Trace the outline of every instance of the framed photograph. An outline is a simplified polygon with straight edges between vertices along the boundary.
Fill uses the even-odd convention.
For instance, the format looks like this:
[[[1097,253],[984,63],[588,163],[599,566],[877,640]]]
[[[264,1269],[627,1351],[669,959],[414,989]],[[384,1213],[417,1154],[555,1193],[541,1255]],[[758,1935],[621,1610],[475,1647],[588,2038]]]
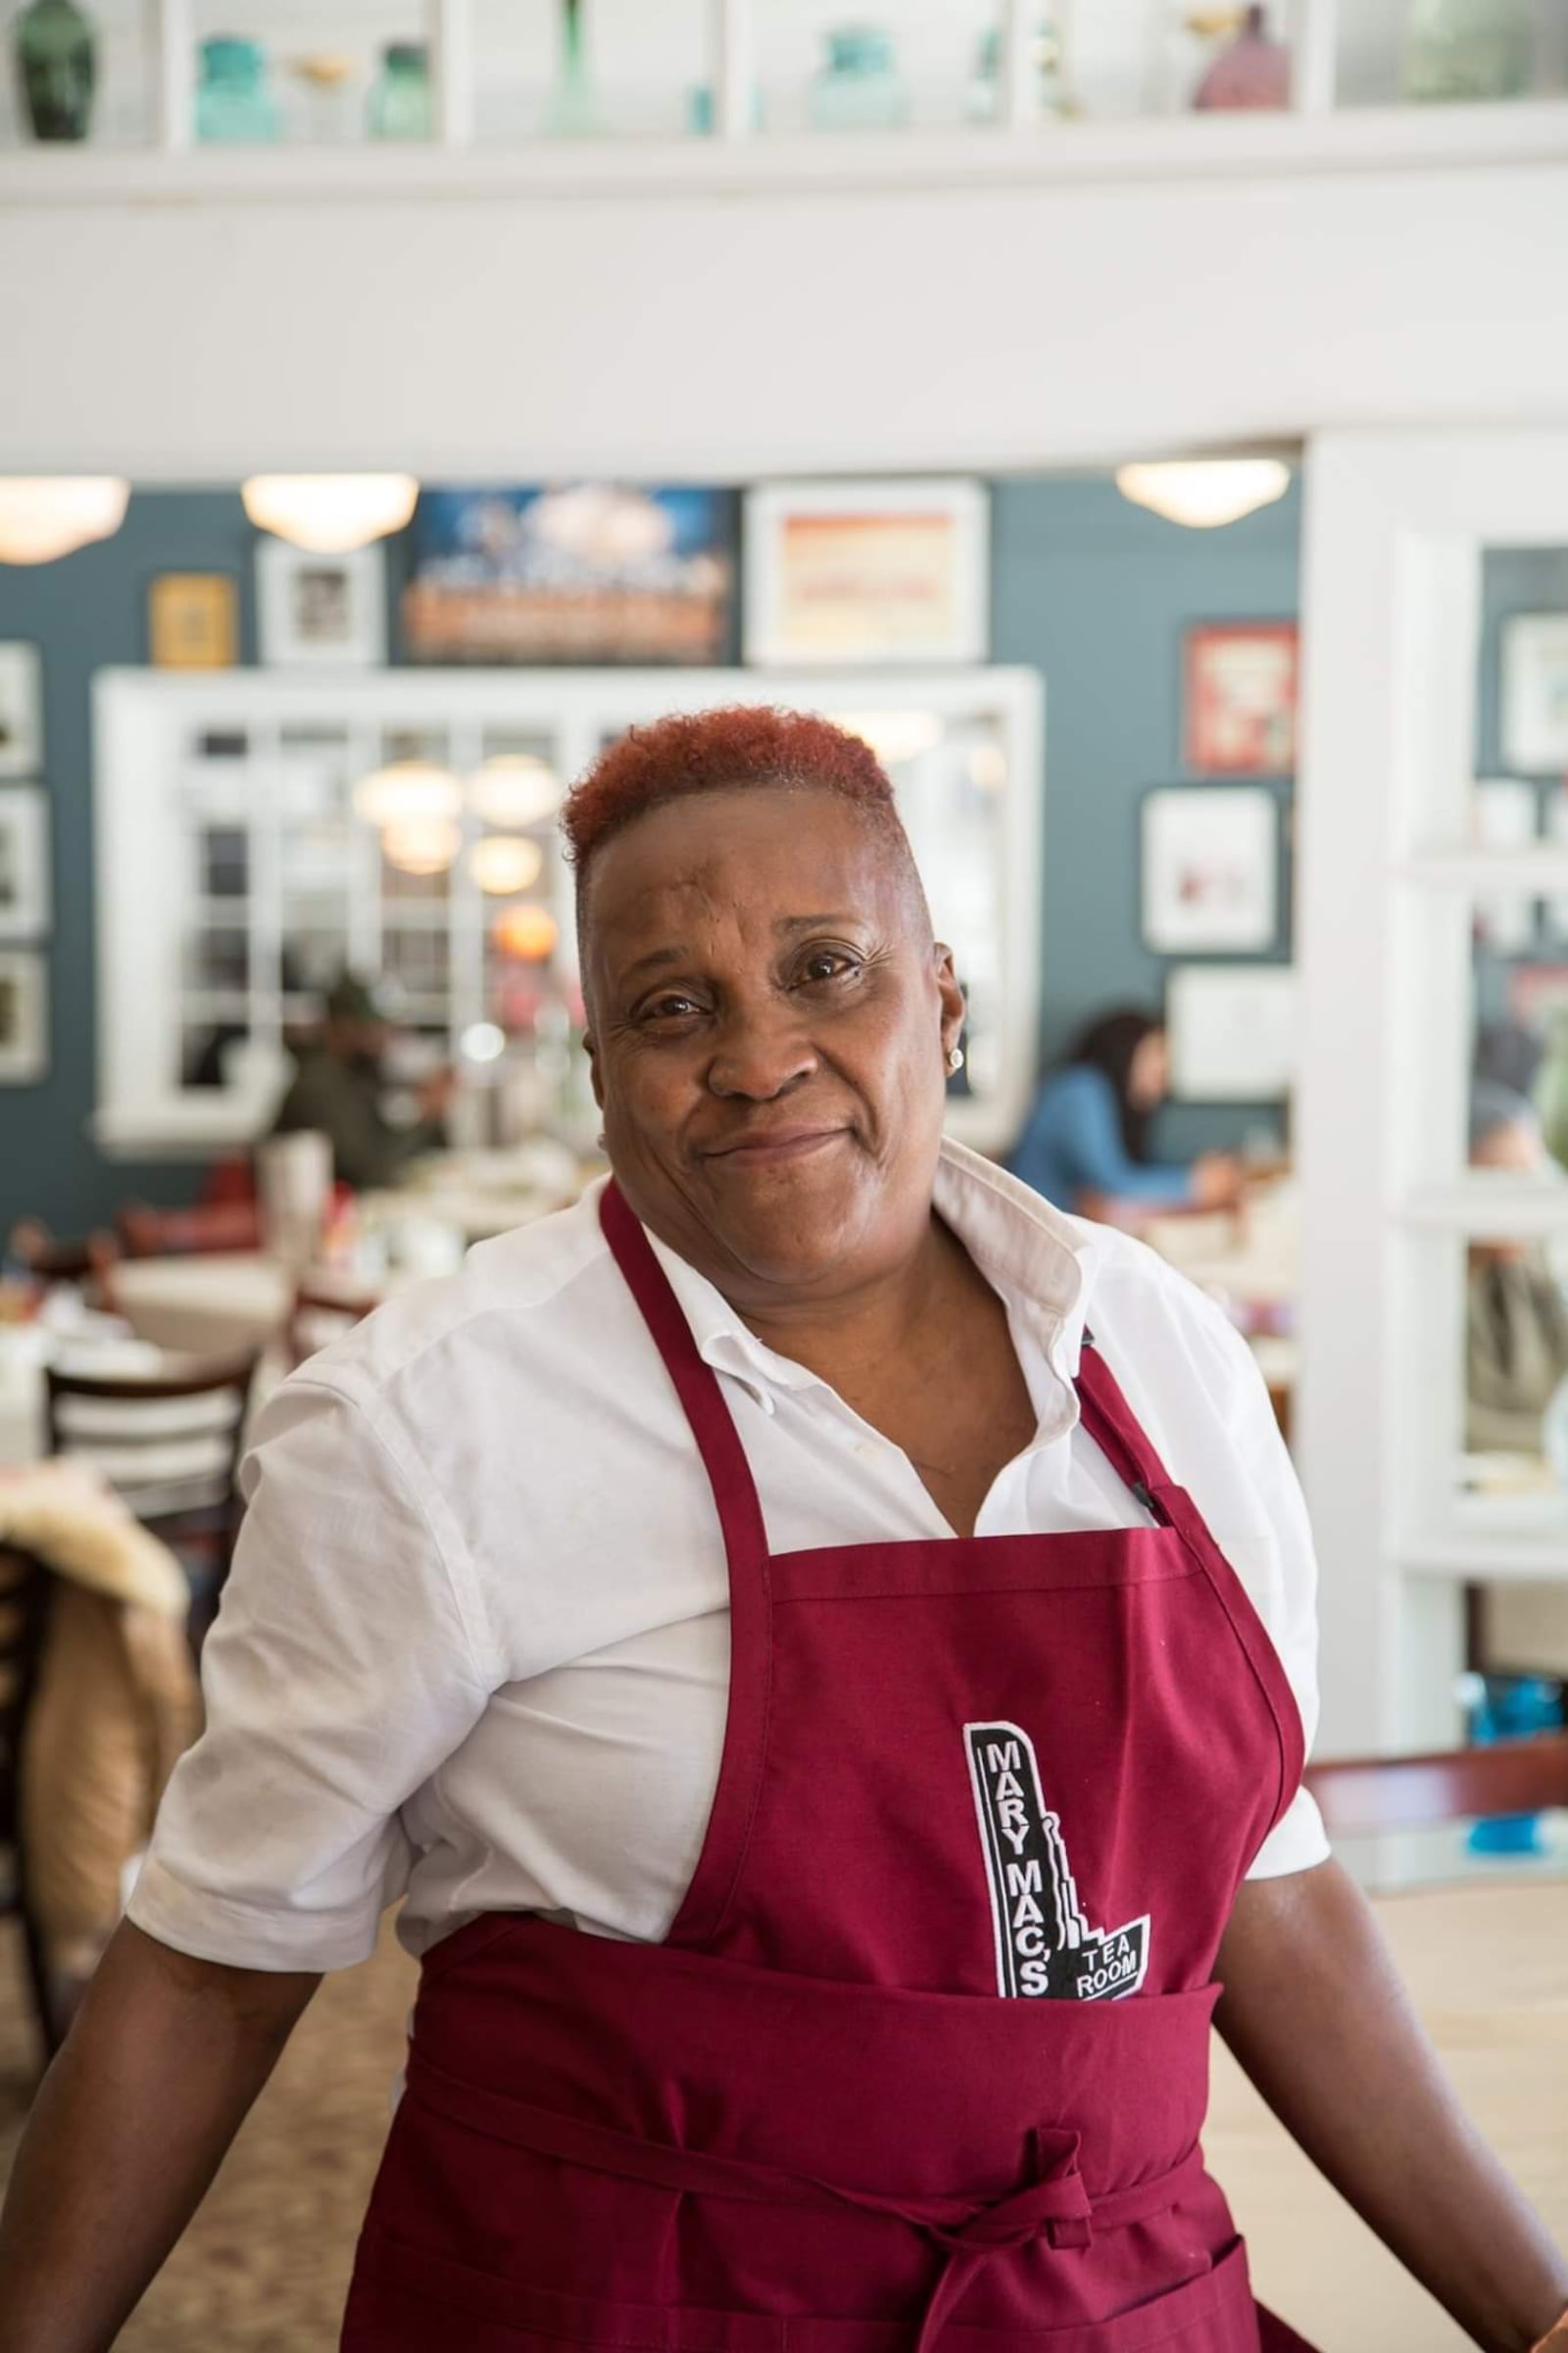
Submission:
[[[238,660],[238,584],[229,575],[206,573],[169,573],[154,578],[149,593],[149,654],[153,667],[179,669],[220,669],[234,666]]]
[[[1277,928],[1278,817],[1274,797],[1264,789],[1235,786],[1159,788],[1145,795],[1142,811],[1142,925],[1144,944],[1154,954],[1178,956],[1205,953],[1258,954],[1274,946]]]
[[[0,950],[0,1085],[30,1085],[46,1077],[48,1069],[47,969],[45,956],[39,952]]]
[[[0,942],[39,937],[50,929],[51,911],[48,811],[45,792],[37,786],[0,786]]]
[[[43,748],[40,659],[38,649],[28,642],[0,642],[0,776],[24,777],[36,775],[41,770]]]
[[[1243,967],[1189,965],[1173,968],[1167,979],[1166,1023],[1173,1098],[1186,1101],[1258,1103],[1278,1102],[1290,1093],[1296,1075],[1296,972],[1291,966],[1265,965]]]
[[[747,492],[745,515],[744,653],[747,662],[767,666],[984,662],[989,636],[989,504],[985,485],[969,479],[934,479],[768,483]]]
[[[1511,615],[1502,622],[1500,646],[1501,695],[1500,734],[1502,759],[1508,766],[1532,773],[1568,770],[1568,613]]]
[[[1501,852],[1523,850],[1538,839],[1538,788],[1525,780],[1509,778],[1477,779],[1471,801],[1471,834],[1478,848]],[[1494,955],[1513,956],[1527,953],[1535,937],[1535,902],[1529,894],[1486,893],[1475,897],[1473,918],[1476,937]]]
[[[697,486],[654,487],[590,482],[554,486],[422,491],[411,529],[414,569],[400,599],[403,651],[415,662],[712,665],[732,658],[738,504],[734,491]]]
[[[1287,775],[1295,769],[1298,667],[1298,630],[1295,621],[1199,625],[1186,631],[1184,662],[1184,763],[1195,774]]]
[[[387,656],[385,552],[379,544],[340,554],[318,555],[270,536],[261,539],[256,557],[258,649],[261,662],[268,666],[364,668],[383,665]]]

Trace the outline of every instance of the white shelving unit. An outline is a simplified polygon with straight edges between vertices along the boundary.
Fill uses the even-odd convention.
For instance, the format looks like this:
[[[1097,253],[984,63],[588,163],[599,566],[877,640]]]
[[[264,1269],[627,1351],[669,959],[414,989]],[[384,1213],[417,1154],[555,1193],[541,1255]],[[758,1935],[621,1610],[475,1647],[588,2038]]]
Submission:
[[[1312,444],[1302,628],[1310,646],[1298,804],[1298,933],[1305,1031],[1295,1126],[1304,1206],[1302,1372],[1295,1428],[1321,1556],[1325,1753],[1446,1743],[1458,1729],[1451,1695],[1460,1658],[1462,1587],[1503,1582],[1568,1584],[1568,1495],[1522,1482],[1509,1493],[1505,1467],[1464,1454],[1466,1250],[1473,1242],[1521,1241],[1568,1250],[1568,1185],[1507,1178],[1467,1167],[1466,1123],[1474,1028],[1472,914],[1499,892],[1551,900],[1568,889],[1568,858],[1549,841],[1507,853],[1473,848],[1482,570],[1486,550],[1568,546],[1568,432],[1329,433]]]

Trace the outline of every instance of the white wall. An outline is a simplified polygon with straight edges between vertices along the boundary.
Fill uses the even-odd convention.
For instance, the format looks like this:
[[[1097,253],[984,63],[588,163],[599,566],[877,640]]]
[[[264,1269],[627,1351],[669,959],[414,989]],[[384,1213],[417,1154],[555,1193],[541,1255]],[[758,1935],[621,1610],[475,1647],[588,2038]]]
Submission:
[[[1065,464],[1182,444],[1281,437],[1339,423],[1547,419],[1568,415],[1568,306],[1557,300],[1568,214],[1568,132],[1557,161],[1138,177],[1005,176],[948,187],[724,182],[487,183],[482,159],[434,158],[423,194],[391,177],[332,191],[305,176],[270,194],[271,156],[201,195],[205,154],[172,197],[154,180],[53,179],[80,196],[40,202],[25,173],[0,179],[0,304],[8,362],[0,417],[0,471],[116,467],[146,479],[226,479],[260,466],[409,466],[433,476],[530,476],[612,469],[719,479],[774,469]]]

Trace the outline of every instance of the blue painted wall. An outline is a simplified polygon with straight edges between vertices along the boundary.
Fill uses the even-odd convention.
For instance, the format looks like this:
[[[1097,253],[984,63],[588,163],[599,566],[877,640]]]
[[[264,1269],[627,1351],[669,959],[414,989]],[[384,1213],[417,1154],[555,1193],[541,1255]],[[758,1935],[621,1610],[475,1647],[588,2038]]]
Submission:
[[[1108,482],[1050,480],[999,484],[994,511],[994,658],[1039,665],[1048,680],[1047,860],[1043,892],[1045,1049],[1054,1052],[1083,1015],[1112,1001],[1160,1002],[1162,965],[1142,949],[1138,925],[1138,808],[1147,788],[1180,779],[1180,659],[1183,628],[1191,621],[1291,616],[1297,607],[1298,498],[1213,534],[1181,530],[1128,506]],[[243,659],[253,658],[252,534],[236,493],[185,491],[138,495],[118,537],[49,566],[0,569],[0,639],[30,638],[44,650],[45,775],[53,809],[56,912],[50,955],[53,1044],[50,1077],[36,1089],[0,1089],[0,1236],[23,1211],[42,1211],[61,1232],[80,1231],[131,1195],[165,1202],[189,1199],[196,1175],[179,1164],[142,1167],[103,1160],[87,1134],[94,1097],[95,1001],[89,683],[98,668],[147,660],[147,594],[153,575],[166,570],[225,570],[240,582]],[[1160,1147],[1183,1152],[1238,1139],[1258,1113],[1181,1106],[1167,1113]]]

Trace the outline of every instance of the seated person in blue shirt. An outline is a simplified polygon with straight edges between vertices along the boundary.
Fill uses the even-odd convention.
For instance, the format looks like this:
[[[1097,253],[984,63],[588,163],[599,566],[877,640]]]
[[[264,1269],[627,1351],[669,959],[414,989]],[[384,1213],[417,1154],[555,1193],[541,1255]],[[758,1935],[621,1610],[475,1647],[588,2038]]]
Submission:
[[[1098,1016],[1079,1032],[1060,1062],[1046,1074],[1027,1125],[1009,1160],[1010,1170],[1060,1208],[1108,1222],[1134,1226],[1151,1213],[1234,1206],[1241,1195],[1242,1164],[1231,1154],[1210,1152],[1186,1164],[1153,1162],[1148,1155],[1148,1129],[1168,1086],[1168,1058],[1164,1031],[1156,1017],[1138,1010],[1120,1009]]]

